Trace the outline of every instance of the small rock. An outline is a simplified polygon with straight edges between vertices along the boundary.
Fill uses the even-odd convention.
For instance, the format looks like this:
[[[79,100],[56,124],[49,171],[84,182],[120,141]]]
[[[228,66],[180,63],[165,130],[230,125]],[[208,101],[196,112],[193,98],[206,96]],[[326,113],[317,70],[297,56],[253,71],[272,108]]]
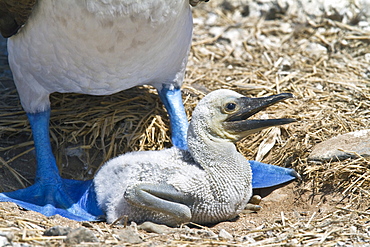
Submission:
[[[14,236],[15,235],[11,232],[0,232],[0,236],[3,237],[4,237],[10,242],[13,240]]]
[[[1,247],[4,246],[10,246],[11,245],[7,238],[8,237],[2,236],[0,236],[0,245]]]
[[[338,241],[336,244],[336,246],[346,246],[346,243],[342,241]]]
[[[214,26],[209,29],[209,33],[216,37],[221,36],[225,31],[225,27],[222,27]]]
[[[313,56],[320,57],[326,54],[327,54],[327,48],[322,45],[317,43],[309,42],[305,49],[307,53],[311,54]]]
[[[308,158],[311,160],[321,161],[334,159],[341,160],[348,158],[353,158],[357,157],[354,153],[358,154],[365,157],[370,156],[370,129],[366,129],[348,133],[331,138],[314,146],[312,151]],[[340,151],[339,149],[343,150],[345,151]]]
[[[54,226],[48,229],[44,232],[44,236],[65,236],[69,234],[72,230],[72,228],[70,227]]]
[[[290,61],[289,60],[285,58],[285,60],[284,58],[281,64],[281,71],[287,71],[291,70],[292,66]]]
[[[219,233],[219,237],[220,239],[233,240],[233,236],[225,230],[223,229],[221,229]]]
[[[297,246],[299,242],[298,241],[297,239],[292,239],[288,241],[287,245],[292,246]]]
[[[210,13],[209,15],[208,13],[208,16],[205,22],[205,24],[210,26],[214,26],[218,19],[219,17],[220,19],[219,15],[218,15],[214,13]]]
[[[118,231],[116,233],[118,236],[119,240],[120,240],[126,243],[134,244],[138,244],[143,242],[136,229],[130,226],[130,227],[125,228]]]
[[[145,222],[138,226],[138,229],[144,230],[148,232],[162,234],[167,233],[173,229],[165,225],[158,224],[151,222]]]
[[[370,63],[370,53],[367,53],[363,56],[365,57],[365,61],[368,63]]]
[[[79,244],[83,242],[99,242],[99,241],[93,232],[93,231],[83,227],[79,227],[79,228],[73,230],[69,233],[68,234],[66,239],[65,240],[66,243],[69,244]]]

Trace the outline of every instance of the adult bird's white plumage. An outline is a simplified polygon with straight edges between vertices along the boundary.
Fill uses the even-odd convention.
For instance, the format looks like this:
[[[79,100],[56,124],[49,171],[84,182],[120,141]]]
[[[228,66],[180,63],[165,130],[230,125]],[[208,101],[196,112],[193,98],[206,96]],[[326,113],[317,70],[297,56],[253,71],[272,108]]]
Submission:
[[[160,90],[165,84],[169,87],[180,87],[183,80],[192,34],[192,18],[189,2],[184,0],[153,0],[139,1],[129,0],[113,1],[91,0],[40,0],[35,6],[33,12],[25,25],[18,34],[9,39],[8,46],[10,64],[22,103],[25,110],[32,113],[43,111],[49,108],[49,94],[53,92],[71,92],[98,95],[105,95],[110,94],[139,85],[150,84]]]
[[[194,111],[188,132],[188,150],[182,150],[176,147],[159,151],[147,151],[128,153],[108,161],[97,174],[94,179],[95,188],[98,203],[107,217],[107,222],[113,222],[125,215],[131,220],[139,223],[145,221],[152,221],[173,226],[191,221],[200,224],[210,224],[234,218],[244,209],[252,195],[252,172],[249,161],[244,158],[237,150],[234,143],[246,136],[267,127],[290,123],[296,120],[289,119],[250,120],[249,117],[270,105],[291,97],[291,94],[281,94],[263,98],[248,98],[230,90],[222,89],[210,93],[199,102]]]

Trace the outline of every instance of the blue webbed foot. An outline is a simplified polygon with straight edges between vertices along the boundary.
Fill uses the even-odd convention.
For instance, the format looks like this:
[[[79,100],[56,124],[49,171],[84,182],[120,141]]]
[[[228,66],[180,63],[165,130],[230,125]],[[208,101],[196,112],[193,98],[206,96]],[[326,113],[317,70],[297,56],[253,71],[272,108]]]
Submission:
[[[173,145],[181,149],[187,150],[187,136],[188,122],[182,100],[180,87],[179,89],[173,86],[163,85],[162,89],[158,90],[159,95],[168,113],[170,120],[171,129],[172,137],[172,141]]]
[[[61,179],[61,183],[49,184],[45,184],[41,182],[37,182],[33,185],[24,189],[20,189],[12,192],[8,192],[0,193],[0,201],[5,202],[12,202],[26,209],[38,212],[46,216],[50,216],[58,214],[67,218],[78,221],[94,221],[101,220],[102,212],[98,207],[92,182],[92,180],[86,181],[79,181],[75,180]]]
[[[300,175],[293,169],[288,168],[284,168],[279,166],[267,164],[256,161],[249,161],[252,171],[252,188],[255,189],[271,187],[291,181],[295,179],[301,179]]]
[[[88,221],[99,220],[103,213],[99,208],[97,203],[92,180],[86,181],[81,181],[65,179],[60,177],[54,156],[52,152],[49,135],[49,122],[50,110],[42,112],[27,114],[30,122],[33,135],[36,153],[37,164],[35,184],[26,188],[11,192],[0,193],[0,201],[5,202],[13,202],[26,209],[35,211],[43,214],[47,216],[58,214],[67,218],[79,221]]]

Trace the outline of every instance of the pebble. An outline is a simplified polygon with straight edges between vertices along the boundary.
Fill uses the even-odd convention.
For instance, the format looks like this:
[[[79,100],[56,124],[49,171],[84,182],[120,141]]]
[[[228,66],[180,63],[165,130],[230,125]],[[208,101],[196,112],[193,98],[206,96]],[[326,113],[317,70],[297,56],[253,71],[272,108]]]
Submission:
[[[229,240],[233,240],[233,237],[230,233],[223,229],[221,229],[219,233],[219,238],[222,239]]]
[[[365,129],[336,136],[329,139],[316,145],[313,149],[311,153],[307,159],[317,161],[334,160],[341,160],[349,158],[354,158],[358,157],[354,152],[364,157],[370,156],[370,129]],[[345,151],[340,151],[339,149],[343,150]]]
[[[44,232],[44,236],[65,236],[69,234],[72,230],[72,228],[70,227],[54,226],[48,229]]]
[[[138,226],[138,229],[144,230],[148,232],[154,233],[161,234],[167,233],[173,229],[165,225],[153,223],[154,222],[145,222]]]
[[[128,227],[121,229],[115,232],[116,235],[118,236],[119,240],[125,243],[134,244],[139,244],[143,242],[136,228],[136,223],[134,226],[132,225]]]
[[[79,244],[83,242],[99,242],[99,241],[95,235],[94,232],[84,227],[80,227],[76,229],[75,229],[68,233],[67,237],[64,241],[68,244]]]
[[[320,44],[311,42],[307,42],[309,43],[304,45],[306,46],[302,48],[305,50],[305,51],[313,56],[320,57],[327,54],[328,53],[327,48]]]
[[[0,236],[3,237],[4,237],[10,242],[13,240],[14,236],[15,235],[11,232],[0,232]]]
[[[0,236],[0,245],[1,247],[4,246],[10,246],[10,243],[7,237],[3,236]]]

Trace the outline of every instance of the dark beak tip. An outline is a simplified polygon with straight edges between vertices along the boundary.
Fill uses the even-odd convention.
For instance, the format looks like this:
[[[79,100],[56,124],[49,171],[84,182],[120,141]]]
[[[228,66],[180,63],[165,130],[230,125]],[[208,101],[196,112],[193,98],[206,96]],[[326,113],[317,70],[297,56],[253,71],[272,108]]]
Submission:
[[[283,118],[281,119],[272,119],[270,120],[275,120],[279,122],[278,124],[275,124],[270,127],[275,126],[284,125],[293,123],[298,122],[296,119],[292,118]]]
[[[295,96],[291,93],[281,93],[280,96],[284,99],[295,98]]]
[[[282,118],[278,119],[268,119],[271,120],[280,121],[280,124],[277,125],[283,125],[293,123],[298,122],[298,120],[293,118]]]
[[[293,118],[288,118],[287,120],[291,123],[298,122],[298,120]]]

